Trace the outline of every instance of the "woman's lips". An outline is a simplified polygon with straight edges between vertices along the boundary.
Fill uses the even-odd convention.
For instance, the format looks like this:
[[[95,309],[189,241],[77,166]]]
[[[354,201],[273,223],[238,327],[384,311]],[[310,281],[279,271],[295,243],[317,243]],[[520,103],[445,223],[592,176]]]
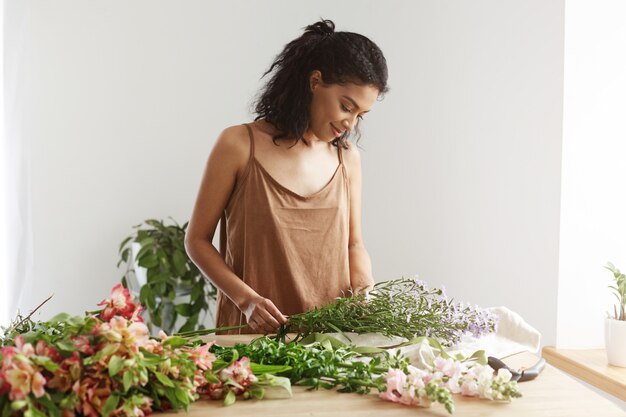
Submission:
[[[342,132],[338,130],[331,124],[331,127],[336,138],[337,137],[338,137],[342,135]]]

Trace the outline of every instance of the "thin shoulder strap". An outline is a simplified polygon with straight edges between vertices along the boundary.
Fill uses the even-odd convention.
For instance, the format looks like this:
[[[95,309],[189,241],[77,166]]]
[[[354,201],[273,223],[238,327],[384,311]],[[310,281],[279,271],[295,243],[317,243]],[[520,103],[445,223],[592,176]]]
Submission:
[[[227,245],[226,222],[226,214],[224,211],[220,220],[220,243],[219,252],[223,259],[227,258],[226,257]]]
[[[342,147],[340,142],[337,142],[338,156],[340,164],[344,165],[343,164],[342,151]]]
[[[250,156],[249,158],[251,161],[254,156],[254,137],[252,129],[247,122],[245,125],[247,127],[249,135],[250,141]]]

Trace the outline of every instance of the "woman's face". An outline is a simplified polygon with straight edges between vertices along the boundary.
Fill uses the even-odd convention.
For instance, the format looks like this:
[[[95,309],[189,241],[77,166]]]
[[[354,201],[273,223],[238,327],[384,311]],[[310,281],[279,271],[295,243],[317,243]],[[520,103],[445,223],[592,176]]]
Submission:
[[[377,98],[379,93],[378,89],[372,86],[362,86],[350,83],[343,85],[323,83],[321,74],[318,70],[311,72],[310,81],[310,86],[312,94],[312,100],[310,108],[310,121],[309,132],[317,139],[330,142],[347,131],[353,130],[357,122],[357,118],[361,118],[370,111]]]

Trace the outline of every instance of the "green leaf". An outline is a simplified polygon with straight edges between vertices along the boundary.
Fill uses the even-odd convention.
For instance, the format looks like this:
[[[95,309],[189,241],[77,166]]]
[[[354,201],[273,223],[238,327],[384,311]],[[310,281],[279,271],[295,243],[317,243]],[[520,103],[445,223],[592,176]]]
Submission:
[[[60,323],[68,321],[71,316],[67,313],[59,313],[49,320],[48,319],[48,323]]]
[[[352,349],[352,350],[362,355],[365,355],[376,354],[384,352],[386,350],[381,348],[366,346],[357,346]]]
[[[25,417],[27,416],[36,417],[48,417],[48,416],[37,409],[31,404],[29,404],[29,407],[26,413],[25,412]]]
[[[165,395],[165,396],[169,401],[170,402],[173,409],[173,410],[177,410],[179,407],[179,402],[173,390],[167,389],[160,395]]]
[[[235,403],[236,399],[234,392],[229,390],[224,400],[224,404],[225,406],[229,406]]]
[[[150,317],[153,324],[160,327],[161,325],[161,313],[163,309],[161,304],[160,304],[155,308],[157,309],[151,309],[150,312]]]
[[[203,283],[198,283],[193,286],[191,294],[191,301],[196,301],[203,293],[204,287]]]
[[[109,362],[108,367],[109,375],[112,377],[116,375],[122,369],[124,360],[122,357],[115,355],[113,356],[112,356]]]
[[[250,368],[253,374],[257,375],[266,374],[275,374],[284,372],[288,371],[292,369],[292,367],[287,365],[270,365],[262,364],[250,363]]]
[[[190,304],[186,303],[182,303],[175,306],[175,309],[177,313],[183,316],[188,317],[192,314],[192,307]]]
[[[321,333],[312,333],[299,341],[300,344],[305,346],[316,342],[320,342],[320,343],[325,341],[329,342],[332,347],[336,349],[347,345],[338,339],[327,334]]]
[[[16,411],[21,409],[27,406],[28,405],[27,401],[23,400],[15,400],[10,403],[10,408],[12,411]]]
[[[188,404],[190,401],[189,397],[183,389],[179,387],[176,387],[175,391],[175,395],[178,400],[183,404]]]
[[[104,417],[108,417],[116,408],[118,404],[120,397],[116,394],[112,394],[106,401],[102,410],[102,416]]]
[[[248,393],[249,393],[250,397],[257,399],[263,399],[265,395],[265,389],[263,388],[257,387],[259,388],[255,388],[249,389]],[[266,397],[269,399],[275,399],[290,398],[291,396],[288,397],[284,396],[280,396],[282,394],[279,394],[279,396],[272,396]],[[269,389],[272,390],[272,388]]]
[[[56,347],[63,351],[69,352],[73,352],[77,350],[76,346],[71,343],[63,341],[59,341],[55,343]]]
[[[185,273],[187,269],[186,266],[188,259],[188,257],[182,252],[178,250],[177,250],[173,253],[172,257],[174,269],[177,275],[181,276]]]
[[[211,383],[216,384],[220,382],[219,378],[215,375],[209,371],[204,374],[205,380],[209,383]]]
[[[159,229],[163,227],[163,223],[155,219],[148,219],[144,221],[146,222],[145,223],[155,228]]]
[[[125,372],[123,377],[123,381],[124,393],[128,392],[132,384],[133,376],[131,372]]]
[[[155,285],[155,293],[161,296],[165,295],[168,289],[168,285],[166,283],[162,282]]]
[[[178,348],[183,346],[187,343],[187,339],[184,338],[180,336],[172,336],[168,338],[163,343],[164,347],[165,345],[169,345],[173,347],[174,348]]]
[[[328,351],[333,351],[333,348],[331,342],[327,339],[323,339],[325,340],[321,341],[321,345]]]
[[[467,358],[468,361],[474,359],[476,359],[478,363],[482,365],[486,365],[488,363],[488,359],[484,350],[479,350],[474,352],[471,356]]]
[[[150,253],[148,254],[147,254],[142,258],[138,261],[139,266],[144,267],[149,269],[158,266],[158,260],[155,254]]]
[[[45,407],[49,417],[61,417],[61,413],[59,408],[56,402],[52,400],[45,395],[41,397],[36,400]]]
[[[213,362],[212,371],[212,372],[216,373],[230,365],[231,362],[227,362],[222,359],[217,359]],[[232,352],[235,354],[236,350]]]
[[[153,274],[151,269],[147,275],[147,282],[150,284],[164,283],[169,281],[172,279],[171,278],[168,274],[164,273],[159,273]]]
[[[48,357],[44,356],[32,356],[31,359],[35,364],[42,366],[47,370],[51,372],[52,372],[56,371],[59,367],[59,365],[53,361]]]
[[[159,250],[158,254],[157,252],[157,257],[163,269],[169,272],[170,272],[170,263],[168,259],[163,250]]]
[[[130,248],[126,248],[121,254],[121,258],[124,262],[128,262],[128,258],[130,253]]]
[[[144,356],[143,361],[144,365],[155,365],[160,363],[164,361],[165,359],[158,355],[152,353],[148,351],[144,348],[140,346],[140,350]]]
[[[139,251],[137,252],[136,257],[136,261],[140,261],[146,256],[152,252],[153,245],[151,244],[154,242],[154,238],[149,237],[140,242],[141,247]]]
[[[154,372],[154,373],[158,380],[164,385],[170,387],[174,387],[174,385],[170,378],[169,378],[165,375],[157,371]]]
[[[145,285],[141,287],[140,292],[140,301],[145,305],[151,310],[155,309],[156,304],[156,300],[151,288],[149,285]]]
[[[132,236],[128,236],[128,237],[124,239],[121,243],[119,247],[118,253],[121,253],[124,247],[132,238]]]
[[[186,321],[184,325],[179,329],[178,333],[188,332],[191,331],[195,330],[197,322],[197,320],[195,321],[190,318],[190,319]]]
[[[116,344],[108,344],[97,353],[100,354],[105,357],[111,355],[116,352],[119,348],[120,346]]]

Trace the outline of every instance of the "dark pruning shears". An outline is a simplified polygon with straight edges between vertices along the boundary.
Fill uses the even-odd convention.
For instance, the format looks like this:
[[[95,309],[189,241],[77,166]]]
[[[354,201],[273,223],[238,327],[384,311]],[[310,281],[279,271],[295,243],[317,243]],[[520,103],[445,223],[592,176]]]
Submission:
[[[514,370],[508,367],[504,362],[497,358],[490,356],[488,358],[488,364],[493,370],[497,371],[502,368],[506,369],[512,374],[511,381],[523,382],[535,379],[544,368],[546,363],[544,359],[540,358],[538,362],[530,368],[521,370]]]

